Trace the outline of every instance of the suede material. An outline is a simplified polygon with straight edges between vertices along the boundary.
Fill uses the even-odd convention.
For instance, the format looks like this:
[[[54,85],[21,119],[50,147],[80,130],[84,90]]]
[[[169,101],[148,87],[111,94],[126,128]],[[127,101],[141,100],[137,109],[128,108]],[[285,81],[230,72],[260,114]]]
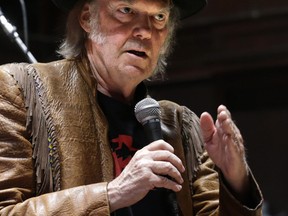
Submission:
[[[19,64],[7,65],[0,67],[0,135],[0,215],[109,215],[109,202],[107,196],[107,183],[113,179],[113,161],[107,136],[107,122],[103,113],[97,103],[96,82],[93,78],[85,61],[71,61],[64,60],[45,64],[37,64],[33,65],[32,81],[27,79],[26,75],[20,76],[16,73],[28,73],[27,65]],[[252,185],[253,189],[251,195],[256,204],[252,207],[247,208],[234,198],[222,181],[219,183],[218,173],[208,155],[202,148],[202,140],[199,127],[199,118],[187,108],[178,105],[169,101],[160,101],[162,116],[162,128],[164,139],[174,147],[175,153],[184,163],[186,170],[183,176],[184,181],[182,190],[176,195],[182,215],[227,215],[233,212],[233,216],[248,215],[261,215],[261,206],[263,199],[256,181],[252,178]],[[27,88],[27,82],[32,82],[36,89],[34,93],[39,95],[35,97],[36,103],[40,97],[43,114],[38,118],[27,118],[32,104],[26,102],[32,99],[24,94],[23,87]],[[31,129],[39,120],[44,121],[49,139],[41,139],[42,133],[37,134],[38,141],[32,144],[35,134],[31,133]],[[53,162],[52,170],[50,166],[39,166],[35,163],[36,159],[46,162],[47,158]],[[36,185],[45,188],[42,194],[37,194]],[[51,146],[51,142],[55,143],[49,151],[49,155],[43,150]],[[34,152],[41,152],[43,153],[32,157]],[[54,185],[54,187],[46,187],[45,185]],[[59,172],[54,171],[58,166]],[[59,185],[54,183],[59,181]],[[219,190],[221,195],[219,200]]]

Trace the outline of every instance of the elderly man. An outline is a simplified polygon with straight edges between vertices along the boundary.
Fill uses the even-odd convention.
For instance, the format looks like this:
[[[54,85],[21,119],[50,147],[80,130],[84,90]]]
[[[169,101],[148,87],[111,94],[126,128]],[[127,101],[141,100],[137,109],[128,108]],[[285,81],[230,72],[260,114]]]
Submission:
[[[204,6],[204,0],[54,0],[57,6],[69,11],[67,23],[67,35],[59,51],[66,59],[46,64],[8,64],[0,67],[0,192],[0,215],[158,215],[224,215],[229,216],[252,215],[261,215],[262,195],[246,162],[243,141],[240,132],[231,119],[231,114],[224,105],[219,106],[216,124],[208,113],[203,113],[199,120],[195,114],[187,108],[168,101],[160,101],[162,138],[150,143],[145,134],[142,126],[136,119],[133,112],[135,103],[148,96],[143,81],[163,73],[177,20],[193,14]]]

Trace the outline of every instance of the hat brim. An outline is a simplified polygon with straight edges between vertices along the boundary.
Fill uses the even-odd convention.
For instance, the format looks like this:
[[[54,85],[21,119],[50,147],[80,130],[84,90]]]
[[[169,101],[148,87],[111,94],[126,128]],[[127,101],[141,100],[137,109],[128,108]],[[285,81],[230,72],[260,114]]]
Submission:
[[[183,19],[187,18],[195,14],[200,11],[200,10],[204,8],[204,7],[207,3],[207,1],[205,0],[173,0],[175,6],[179,9],[180,13],[180,18]]]
[[[173,0],[174,3],[177,8],[179,8],[180,14],[180,18],[183,19],[187,18],[193,15],[198,12],[207,4],[206,0]],[[55,5],[62,10],[67,12],[72,9],[75,4],[78,0],[52,0]]]
[[[56,6],[57,7],[63,11],[67,12],[71,10],[75,4],[76,4],[77,0],[52,0],[52,1]]]

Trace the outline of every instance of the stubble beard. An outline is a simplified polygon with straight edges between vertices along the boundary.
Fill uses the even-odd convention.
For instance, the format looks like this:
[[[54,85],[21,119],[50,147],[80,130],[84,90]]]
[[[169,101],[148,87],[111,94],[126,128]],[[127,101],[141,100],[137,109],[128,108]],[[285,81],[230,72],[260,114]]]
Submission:
[[[107,39],[106,34],[102,32],[101,32],[99,23],[99,19],[98,19],[97,15],[95,15],[92,20],[91,27],[92,27],[92,31],[89,37],[90,37],[90,39],[94,42],[99,45],[104,45],[106,43]]]

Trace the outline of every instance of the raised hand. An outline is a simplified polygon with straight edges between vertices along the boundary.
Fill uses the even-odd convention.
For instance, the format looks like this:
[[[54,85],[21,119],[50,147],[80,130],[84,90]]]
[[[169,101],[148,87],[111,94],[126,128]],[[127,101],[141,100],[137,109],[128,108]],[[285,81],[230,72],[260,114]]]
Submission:
[[[183,181],[181,174],[185,169],[180,159],[174,154],[173,155],[174,150],[172,146],[162,140],[158,140],[136,152],[135,154],[129,163],[119,176],[108,184],[108,197],[110,204],[110,208],[111,212],[120,208],[129,206],[139,201],[146,196],[149,191],[155,188],[166,188],[177,192],[181,190]],[[167,178],[168,175],[172,178]]]
[[[232,120],[231,115],[229,111],[224,105],[220,105],[217,110],[218,112],[217,119],[214,126],[214,121],[210,114],[206,112],[202,113],[200,119],[200,123],[202,131],[204,141],[204,145],[210,157],[213,161],[221,170],[227,182],[234,191],[239,194],[244,194],[247,189],[248,185],[248,167],[246,162],[245,153],[245,149],[240,131]]]

